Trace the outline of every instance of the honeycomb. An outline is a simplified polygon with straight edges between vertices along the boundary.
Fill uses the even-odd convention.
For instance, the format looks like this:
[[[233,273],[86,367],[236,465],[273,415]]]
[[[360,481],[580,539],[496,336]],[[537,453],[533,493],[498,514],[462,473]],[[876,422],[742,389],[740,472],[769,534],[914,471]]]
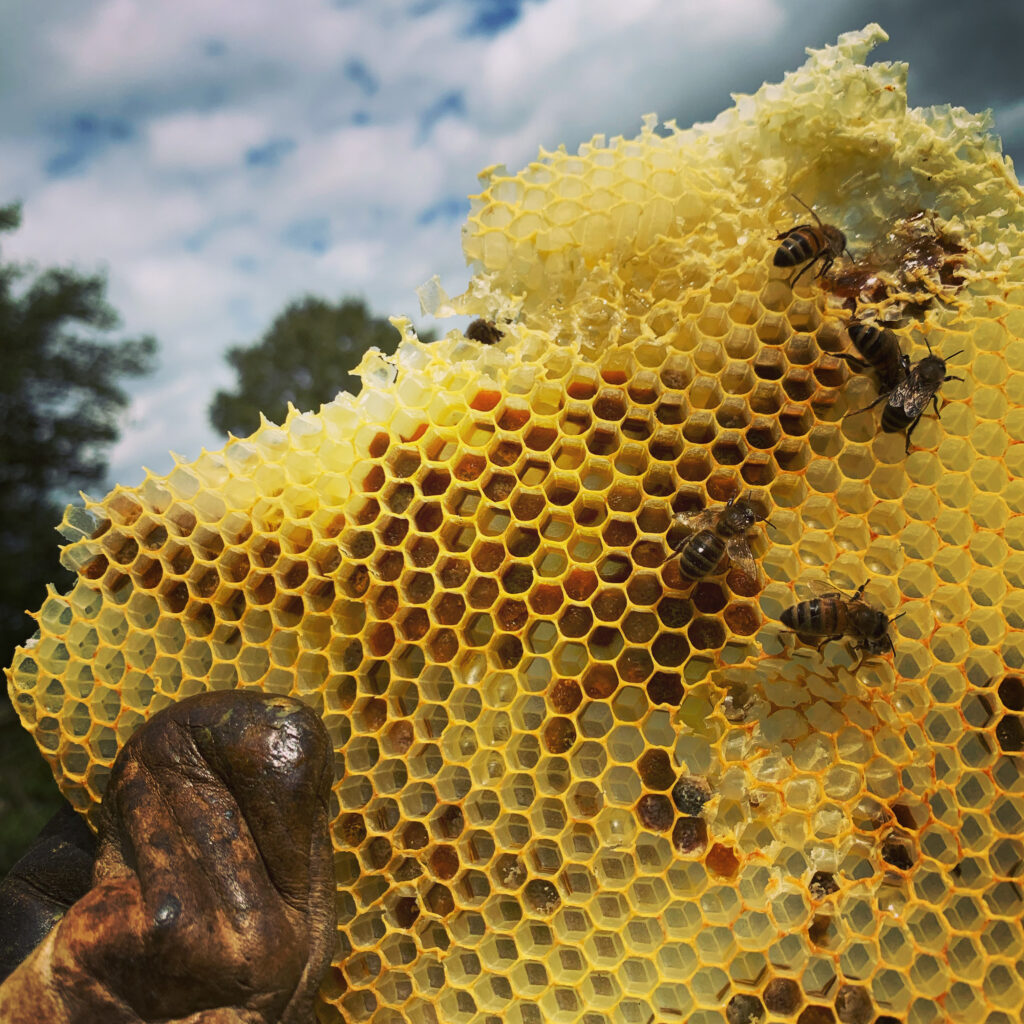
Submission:
[[[203,689],[250,688],[299,696],[321,712],[338,752],[332,810],[339,926],[335,961],[321,988],[320,1020],[379,1024],[926,1023],[1008,1024],[1022,1019],[1024,956],[1024,279],[1022,194],[985,119],[955,108],[907,109],[904,65],[862,63],[883,32],[869,25],[706,124],[685,131],[647,118],[639,135],[545,153],[519,173],[490,168],[463,233],[476,273],[465,295],[450,300],[435,281],[421,292],[431,310],[489,320],[501,337],[486,345],[455,330],[428,346],[403,321],[396,355],[363,360],[362,390],[200,457],[65,513],[63,560],[79,577],[68,594],[51,591],[36,616],[39,633],[14,655],[8,693],[73,805],[93,813],[119,745],[160,707]],[[929,410],[905,455],[903,436],[879,433],[879,411],[843,418],[875,397],[873,380],[839,361],[852,313],[889,322],[912,360],[959,349],[938,420]],[[778,616],[816,580],[865,595],[891,616],[895,654],[865,658],[844,641],[815,650],[782,635]],[[751,533],[757,578],[726,562],[696,583],[683,579],[671,551],[684,516],[743,493],[772,520]],[[808,216],[792,195],[845,232],[855,263],[790,287],[771,262],[777,235]],[[924,228],[937,225],[928,245],[891,242]]]

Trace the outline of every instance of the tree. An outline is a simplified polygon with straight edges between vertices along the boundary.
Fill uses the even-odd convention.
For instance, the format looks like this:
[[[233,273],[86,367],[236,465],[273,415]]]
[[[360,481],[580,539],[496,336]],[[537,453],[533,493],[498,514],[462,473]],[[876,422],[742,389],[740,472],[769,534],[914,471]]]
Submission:
[[[274,422],[282,423],[286,415],[288,402],[303,411],[310,411],[331,400],[342,390],[357,392],[361,384],[350,372],[372,345],[389,354],[394,351],[401,336],[386,319],[371,317],[363,300],[347,298],[335,304],[312,295],[290,303],[276,318],[261,339],[252,345],[229,347],[225,357],[237,373],[238,381],[234,391],[217,391],[209,409],[210,422],[219,431],[245,437],[259,426],[261,412]],[[423,340],[432,340],[432,335],[425,335]]]
[[[10,664],[15,646],[26,641],[34,628],[24,609],[41,607],[47,581],[66,588],[72,577],[59,566],[57,527],[65,504],[78,490],[103,485],[108,468],[107,451],[119,435],[118,417],[130,400],[120,380],[149,372],[155,364],[156,341],[149,337],[112,341],[109,336],[120,324],[116,313],[105,299],[105,278],[65,268],[51,268],[36,272],[21,264],[0,261],[0,342],[4,355],[0,386],[0,558],[6,570],[0,577],[0,642],[4,666]],[[8,701],[0,699],[0,816],[0,871],[4,871],[60,801],[48,769],[17,720]],[[20,226],[20,205],[0,206],[0,233]]]

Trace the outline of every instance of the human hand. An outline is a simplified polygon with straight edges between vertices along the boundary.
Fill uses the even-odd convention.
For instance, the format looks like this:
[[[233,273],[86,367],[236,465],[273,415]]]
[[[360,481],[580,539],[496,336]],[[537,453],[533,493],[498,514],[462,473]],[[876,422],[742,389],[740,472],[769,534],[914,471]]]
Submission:
[[[0,987],[0,1019],[11,1024],[47,1019],[54,1024],[177,1022],[192,1024],[286,1024],[310,1020],[318,983],[330,960],[335,934],[332,844],[328,833],[328,809],[333,765],[331,744],[317,715],[296,700],[241,691],[205,693],[164,709],[138,730],[119,753],[101,807],[92,885]],[[44,857],[34,876],[47,886]]]

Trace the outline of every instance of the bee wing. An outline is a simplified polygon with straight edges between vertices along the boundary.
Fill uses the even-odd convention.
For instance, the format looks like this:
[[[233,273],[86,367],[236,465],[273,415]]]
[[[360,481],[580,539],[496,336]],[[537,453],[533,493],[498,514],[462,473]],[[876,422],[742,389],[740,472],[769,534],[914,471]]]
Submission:
[[[698,512],[680,514],[674,517],[674,521],[684,526],[692,533],[708,528],[713,527],[721,511],[719,508],[714,507],[702,510]]]
[[[914,403],[915,385],[915,374],[912,372],[903,378],[890,393],[888,399],[888,404],[896,408],[902,409],[909,414]]]
[[[931,399],[938,391],[942,384],[942,380],[938,380],[933,383],[925,384],[918,383],[918,408],[922,409],[926,408],[928,403]]]
[[[743,535],[730,537],[725,544],[727,553],[731,561],[737,566],[743,570],[744,574],[756,580],[757,576],[756,564],[749,544]]]
[[[914,417],[926,407],[928,402],[938,389],[940,382],[928,383],[923,381],[920,374],[914,368],[892,392],[889,399],[889,404],[902,408],[907,417]]]
[[[842,597],[847,596],[836,589],[835,585],[826,580],[815,578],[806,580],[800,581],[796,584],[798,592],[802,591],[814,597]]]

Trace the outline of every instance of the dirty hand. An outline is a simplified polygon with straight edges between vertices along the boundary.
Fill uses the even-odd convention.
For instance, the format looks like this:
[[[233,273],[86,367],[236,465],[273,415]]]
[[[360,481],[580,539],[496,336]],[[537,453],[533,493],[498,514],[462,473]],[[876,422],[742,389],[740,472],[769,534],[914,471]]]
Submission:
[[[117,756],[100,811],[92,888],[80,897],[0,987],[0,1021],[16,1024],[45,1020],[55,1023],[166,1024],[289,1024],[311,1020],[318,981],[330,961],[335,933],[332,847],[328,831],[328,810],[333,764],[331,744],[317,715],[294,699],[238,691],[200,694],[161,711],[133,735]],[[11,917],[11,889],[17,891],[14,905],[30,929],[57,916],[45,890],[57,877],[39,857],[21,861],[0,889],[0,917]],[[80,875],[83,855],[80,842],[75,850]]]

